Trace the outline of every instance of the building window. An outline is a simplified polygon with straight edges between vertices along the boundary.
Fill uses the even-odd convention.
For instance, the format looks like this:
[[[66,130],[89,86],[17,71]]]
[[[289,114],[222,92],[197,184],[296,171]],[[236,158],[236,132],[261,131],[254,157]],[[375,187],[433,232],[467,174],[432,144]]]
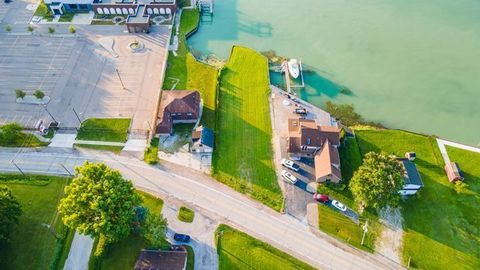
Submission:
[[[171,116],[176,116],[176,113],[171,113]]]
[[[307,138],[307,145],[310,145],[311,141],[310,138]]]
[[[190,113],[187,113],[188,116],[192,116],[194,114]]]
[[[67,6],[71,9],[77,9],[78,8],[77,4],[70,4]]]
[[[88,9],[88,5],[84,4],[79,4],[79,9],[83,9],[84,10]]]

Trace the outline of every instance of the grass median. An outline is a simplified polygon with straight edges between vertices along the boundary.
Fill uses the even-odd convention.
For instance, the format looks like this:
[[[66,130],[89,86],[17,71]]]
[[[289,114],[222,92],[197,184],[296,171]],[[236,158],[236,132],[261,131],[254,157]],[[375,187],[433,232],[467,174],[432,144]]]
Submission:
[[[130,125],[131,119],[129,118],[91,118],[86,120],[82,123],[77,136],[77,140],[99,141],[118,142],[125,142],[127,139],[127,135],[128,129]]]

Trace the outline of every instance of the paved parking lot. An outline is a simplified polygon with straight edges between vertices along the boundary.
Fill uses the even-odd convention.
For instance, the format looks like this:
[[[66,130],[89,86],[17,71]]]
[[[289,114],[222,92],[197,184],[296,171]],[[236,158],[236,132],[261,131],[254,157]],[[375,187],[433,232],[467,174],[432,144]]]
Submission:
[[[15,121],[27,127],[32,127],[40,119],[51,121],[52,117],[64,127],[78,127],[80,123],[75,114],[76,111],[81,120],[92,117],[133,117],[131,129],[141,131],[148,130],[153,126],[154,114],[161,88],[166,59],[169,30],[166,26],[156,26],[149,35],[142,34],[136,35],[123,33],[125,27],[119,26],[98,27],[87,26],[80,29],[77,36],[56,35],[57,37],[17,34],[0,34],[0,115],[0,123]],[[15,89],[23,89],[27,94],[39,89],[52,98],[47,107],[15,103]],[[114,57],[98,42],[103,39],[113,40],[113,49],[118,57]],[[127,45],[136,40],[140,41],[145,47],[144,51],[133,53]]]

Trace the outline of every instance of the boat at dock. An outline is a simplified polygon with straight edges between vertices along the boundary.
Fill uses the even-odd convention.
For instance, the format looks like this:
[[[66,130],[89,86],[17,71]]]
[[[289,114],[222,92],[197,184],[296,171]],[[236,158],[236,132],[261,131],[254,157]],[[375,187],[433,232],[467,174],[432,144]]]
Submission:
[[[300,73],[300,68],[299,63],[297,59],[290,59],[287,64],[288,64],[288,70],[290,74],[294,79],[298,78],[298,77]]]

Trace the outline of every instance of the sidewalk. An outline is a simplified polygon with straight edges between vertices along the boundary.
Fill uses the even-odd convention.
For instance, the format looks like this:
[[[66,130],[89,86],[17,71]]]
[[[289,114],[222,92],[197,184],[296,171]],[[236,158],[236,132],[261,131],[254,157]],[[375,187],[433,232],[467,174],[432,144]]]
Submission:
[[[69,254],[64,266],[63,270],[88,270],[88,264],[91,252],[93,247],[94,240],[89,236],[82,235],[76,232],[70,249]]]

